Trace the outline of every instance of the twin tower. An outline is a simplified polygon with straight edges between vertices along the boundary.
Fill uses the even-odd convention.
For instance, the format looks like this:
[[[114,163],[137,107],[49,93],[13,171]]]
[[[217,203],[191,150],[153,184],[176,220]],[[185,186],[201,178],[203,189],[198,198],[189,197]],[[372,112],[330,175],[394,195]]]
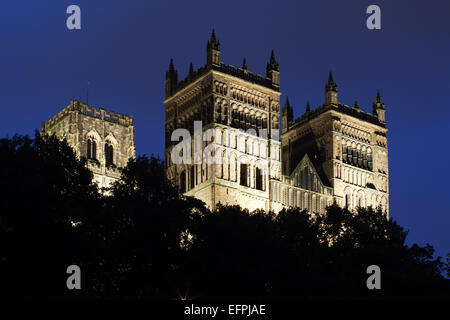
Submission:
[[[220,44],[213,31],[206,47],[206,65],[194,71],[191,63],[188,75],[180,82],[172,59],[165,77],[165,150],[167,175],[185,195],[193,196],[203,201],[213,210],[217,204],[237,204],[250,210],[259,209],[277,211],[289,207],[298,207],[314,213],[322,212],[335,200],[339,205],[354,208],[361,206],[381,207],[384,212],[389,213],[388,156],[385,117],[385,106],[378,91],[371,114],[362,111],[356,100],[353,107],[338,102],[338,90],[331,73],[325,87],[325,103],[313,109],[307,104],[305,114],[294,120],[292,107],[286,97],[284,107],[280,109],[280,68],[273,51],[267,64],[265,78],[248,70],[245,59],[240,69],[223,63],[220,58]],[[176,129],[185,129],[193,139],[183,142],[192,144],[189,149],[179,149],[180,143],[173,134]],[[197,146],[202,152],[186,154],[186,150],[194,150]],[[201,122],[201,135],[195,128]],[[176,161],[181,156],[184,161]]]

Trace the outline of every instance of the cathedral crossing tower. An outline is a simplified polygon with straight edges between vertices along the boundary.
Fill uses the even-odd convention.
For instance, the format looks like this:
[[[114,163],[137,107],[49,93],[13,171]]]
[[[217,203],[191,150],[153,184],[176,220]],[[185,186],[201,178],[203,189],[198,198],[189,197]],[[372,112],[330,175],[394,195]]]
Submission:
[[[267,77],[255,74],[247,69],[247,63],[245,59],[241,68],[227,65],[220,60],[221,46],[213,30],[211,37],[206,46],[206,64],[197,70],[191,70],[184,80],[176,82],[176,73],[171,60],[166,77],[165,121],[166,131],[166,156],[167,174],[181,190],[204,201],[212,209],[217,203],[228,204],[238,204],[251,210],[259,208],[268,210],[272,209],[270,199],[270,179],[280,179],[281,156],[279,134],[280,116],[279,66],[273,51],[267,65]],[[171,135],[175,129],[184,128],[194,137],[194,121],[201,121],[201,135],[194,138],[201,144],[201,154],[196,158],[190,153],[188,163],[174,164],[170,155],[178,141],[171,141]],[[214,163],[208,163],[205,153],[207,146],[213,147]],[[212,135],[211,140],[207,136],[208,130]],[[191,148],[194,150],[194,140]]]

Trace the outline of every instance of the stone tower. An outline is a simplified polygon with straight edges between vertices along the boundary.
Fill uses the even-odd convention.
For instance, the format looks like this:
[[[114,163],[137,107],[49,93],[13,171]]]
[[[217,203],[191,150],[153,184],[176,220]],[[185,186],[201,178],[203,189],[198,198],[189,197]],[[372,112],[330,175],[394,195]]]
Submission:
[[[42,123],[42,133],[47,134],[54,134],[61,138],[65,138],[70,146],[74,149],[77,157],[86,157],[88,160],[88,166],[94,174],[94,179],[100,188],[105,187],[109,187],[111,183],[120,177],[120,173],[118,168],[123,167],[127,164],[129,158],[135,158],[134,132],[133,117],[98,108],[73,100],[69,105],[49,120]]]
[[[206,47],[207,58],[205,65],[195,71],[191,68],[186,78],[179,82],[166,80],[168,76],[174,80],[176,72],[171,61],[166,77],[165,121],[166,137],[166,163],[168,177],[186,194],[201,199],[213,210],[218,203],[227,204],[238,204],[251,210],[258,208],[267,210],[271,209],[270,194],[270,179],[280,179],[280,170],[281,160],[279,135],[280,115],[279,68],[273,52],[267,65],[267,78],[255,74],[248,70],[245,58],[242,68],[237,68],[220,61],[220,45],[213,30]],[[192,138],[190,152],[185,148],[182,153],[177,149],[178,141],[171,141],[172,133],[177,129],[185,129]],[[172,154],[178,154],[186,160],[181,163],[174,163]],[[212,157],[213,161],[208,161],[208,156]],[[201,129],[195,130],[201,123]]]
[[[381,206],[384,211],[389,212],[388,157],[387,142],[385,122],[385,106],[378,91],[373,107],[373,114],[366,113],[360,109],[357,99],[353,107],[338,103],[337,86],[330,72],[328,81],[325,87],[325,103],[311,111],[308,105],[305,113],[298,119],[288,122],[287,126],[282,135],[283,153],[283,174],[288,175],[306,153],[311,160],[322,181],[333,189],[333,197],[340,206],[347,206],[353,209],[359,206],[365,207],[370,205],[374,207]]]

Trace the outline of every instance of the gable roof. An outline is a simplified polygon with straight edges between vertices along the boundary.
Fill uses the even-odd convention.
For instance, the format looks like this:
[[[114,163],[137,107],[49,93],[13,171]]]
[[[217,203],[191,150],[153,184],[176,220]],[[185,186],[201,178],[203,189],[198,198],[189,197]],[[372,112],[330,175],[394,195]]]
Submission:
[[[310,167],[313,173],[317,178],[320,182],[323,187],[331,187],[331,186],[328,179],[322,169],[322,167],[319,161],[312,161],[308,153],[304,153],[304,154],[301,159],[297,164],[295,168],[291,171],[291,174],[287,176],[291,178],[296,174],[294,173],[300,172],[303,167],[306,166]]]

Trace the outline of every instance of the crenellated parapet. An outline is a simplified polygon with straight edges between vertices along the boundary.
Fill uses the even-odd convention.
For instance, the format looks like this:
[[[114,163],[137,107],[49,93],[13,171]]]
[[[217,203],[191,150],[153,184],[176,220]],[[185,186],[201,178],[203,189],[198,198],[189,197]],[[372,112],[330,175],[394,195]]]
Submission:
[[[355,97],[355,102],[353,107],[338,102],[337,89],[337,85],[333,78],[332,72],[330,72],[328,81],[325,86],[325,102],[323,105],[311,110],[309,103],[307,103],[306,110],[300,118],[292,119],[292,117],[286,117],[286,124],[282,126],[284,127],[283,133],[296,128],[314,119],[331,110],[337,111],[338,112],[378,126],[384,128],[386,127],[385,114],[385,105],[381,98],[379,90],[377,92],[377,96],[373,106],[373,113],[364,112],[360,107],[357,99]]]
[[[42,130],[43,132],[47,132],[52,129],[55,125],[59,123],[64,119],[71,114],[71,112],[75,110],[74,108],[75,106],[71,101],[70,105],[66,107],[54,116],[47,121],[46,122],[42,122]]]
[[[47,121],[42,123],[42,129],[44,133],[50,130],[73,112],[77,112],[91,117],[106,121],[115,123],[126,127],[133,126],[133,115],[125,115],[120,113],[116,113],[112,111],[108,111],[103,108],[98,108],[95,106],[89,106],[83,103],[76,100],[71,100],[70,104],[54,116]]]
[[[211,70],[219,71],[220,72],[237,77],[246,81],[266,87],[274,90],[279,91],[279,87],[273,85],[270,79],[266,78],[259,74],[255,74],[252,72],[242,68],[237,68],[237,67],[220,62],[220,65],[206,65],[198,69],[185,77],[182,81],[178,82],[175,88],[172,92],[172,95],[180,91],[185,88],[190,84],[194,82],[202,76]]]
[[[356,118],[379,126],[385,128],[385,123],[380,122],[377,117],[369,113],[367,113],[361,110],[357,110],[353,107],[339,103],[338,105],[323,105],[312,110],[307,110],[301,117],[297,118],[292,122],[290,122],[287,130],[291,130],[304,124],[326,112],[332,110],[334,110],[344,114],[349,115]]]
[[[80,112],[86,115],[94,117],[103,120],[119,124],[125,126],[133,126],[133,115],[125,115],[120,113],[116,113],[113,111],[108,111],[102,108],[98,108],[94,106],[89,106],[81,103],[81,108]]]

